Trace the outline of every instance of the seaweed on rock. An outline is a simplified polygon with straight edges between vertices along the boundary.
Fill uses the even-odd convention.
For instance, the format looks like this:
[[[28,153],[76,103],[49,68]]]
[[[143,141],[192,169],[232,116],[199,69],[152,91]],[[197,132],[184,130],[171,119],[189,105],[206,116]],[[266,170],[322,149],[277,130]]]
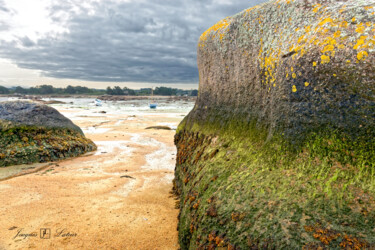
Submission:
[[[81,155],[87,152],[96,150],[96,145],[89,139],[84,136],[80,128],[75,125],[69,120],[52,108],[44,105],[34,104],[26,102],[6,102],[0,104],[2,118],[6,117],[8,119],[0,119],[0,167],[38,162],[45,162],[58,160]],[[26,111],[28,107],[32,111],[22,115],[16,112],[19,110]],[[35,108],[40,111],[33,114],[33,120],[26,117],[31,113],[35,112]]]

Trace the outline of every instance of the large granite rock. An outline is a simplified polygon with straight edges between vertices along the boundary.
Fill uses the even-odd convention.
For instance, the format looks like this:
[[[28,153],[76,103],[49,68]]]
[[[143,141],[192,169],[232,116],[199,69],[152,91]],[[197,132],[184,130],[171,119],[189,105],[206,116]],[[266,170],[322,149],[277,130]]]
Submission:
[[[0,103],[0,119],[8,121],[15,123],[31,126],[36,126],[50,128],[60,128],[73,130],[83,134],[82,130],[71,121],[65,117],[61,114],[55,109],[46,105],[43,105],[36,103],[24,101],[12,101],[10,102],[4,102]]]
[[[374,225],[375,221],[375,72],[374,68],[375,30],[375,1],[274,0],[254,7],[221,21],[202,34],[198,46],[198,64],[200,75],[199,95],[195,107],[180,125],[175,138],[178,153],[176,169],[175,190],[180,197],[179,235],[181,247],[185,249],[224,247],[245,249],[250,248],[283,248],[287,249],[306,248],[370,248],[375,241]]]
[[[198,48],[198,63],[200,74],[200,95],[197,102],[197,110],[190,115],[190,119],[215,119],[211,113],[218,112],[220,117],[232,114],[238,119],[245,121],[255,120],[259,125],[268,127],[270,135],[276,132],[282,132],[289,136],[298,137],[310,130],[325,126],[346,131],[352,134],[365,133],[367,129],[373,128],[375,123],[375,110],[374,99],[375,91],[374,50],[375,46],[374,29],[374,11],[371,7],[372,1],[318,1],[273,1],[245,11],[221,21],[202,35]],[[218,119],[224,123],[231,119]]]
[[[90,151],[96,150],[96,145],[90,140],[85,137],[81,129],[53,108],[48,106],[30,102],[20,101],[14,102],[4,102],[0,103],[0,167],[4,166],[20,164],[27,164],[35,162],[45,162],[77,156]]]

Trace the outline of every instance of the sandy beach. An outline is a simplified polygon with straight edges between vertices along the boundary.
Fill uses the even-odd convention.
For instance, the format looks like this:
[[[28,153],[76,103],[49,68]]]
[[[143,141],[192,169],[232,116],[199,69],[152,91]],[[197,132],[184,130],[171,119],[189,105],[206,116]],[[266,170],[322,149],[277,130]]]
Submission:
[[[91,99],[64,99],[65,104],[52,105],[84,130],[86,136],[94,141],[98,147],[98,151],[76,158],[53,163],[38,164],[0,169],[0,200],[2,205],[0,209],[0,249],[178,249],[177,233],[176,229],[178,211],[175,207],[176,199],[170,194],[174,173],[176,149],[173,142],[176,127],[193,106],[193,102],[160,100],[158,110],[149,110],[146,100],[122,102],[105,102],[102,107],[94,107]],[[151,126],[169,126],[171,130],[144,129]]]

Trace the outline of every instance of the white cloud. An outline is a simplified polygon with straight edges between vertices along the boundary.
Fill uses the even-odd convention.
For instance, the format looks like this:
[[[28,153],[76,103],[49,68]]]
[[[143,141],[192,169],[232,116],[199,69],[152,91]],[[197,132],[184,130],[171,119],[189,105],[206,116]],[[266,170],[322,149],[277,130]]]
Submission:
[[[7,22],[10,28],[6,33],[1,34],[0,38],[6,40],[12,40],[16,39],[21,36],[26,36],[35,42],[38,39],[47,35],[50,36],[54,34],[56,35],[61,33],[67,30],[60,24],[53,23],[53,22],[49,16],[50,15],[49,8],[52,3],[50,0],[40,0],[36,1],[24,0],[13,0],[9,1],[5,1],[5,7],[12,12],[7,18]]]
[[[224,17],[234,14],[264,0],[249,1],[243,0],[136,0],[42,0],[35,1],[27,0],[0,0],[0,5],[4,6],[5,10],[0,9],[7,18],[0,19],[0,57],[8,59],[20,68],[41,72],[41,76],[59,79],[74,79],[82,81],[92,81],[193,83],[198,81],[198,75],[196,63],[196,45],[199,37],[205,30]]]

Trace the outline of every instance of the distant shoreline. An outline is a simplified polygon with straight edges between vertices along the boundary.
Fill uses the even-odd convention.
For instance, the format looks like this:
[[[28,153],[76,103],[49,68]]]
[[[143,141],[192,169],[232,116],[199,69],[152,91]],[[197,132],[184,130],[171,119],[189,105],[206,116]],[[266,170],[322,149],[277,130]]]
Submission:
[[[58,96],[70,96],[74,95],[85,96],[114,96],[198,96],[198,89],[184,90],[175,88],[165,87],[147,88],[135,89],[131,89],[124,87],[115,86],[114,88],[108,87],[105,89],[98,89],[79,86],[70,86],[70,85],[65,88],[57,88],[51,85],[40,85],[35,87],[25,88],[20,86],[9,88],[0,85],[0,95],[15,95],[24,96],[28,95],[35,96],[43,95]]]
[[[150,96],[116,95],[63,95],[29,95],[7,94],[0,94],[0,98],[17,98],[22,99],[39,100],[47,98],[53,99],[54,98],[73,98],[77,99],[84,98],[95,98],[103,100],[114,101],[140,100],[155,99],[159,99],[182,100],[194,100],[197,98],[193,96]]]

